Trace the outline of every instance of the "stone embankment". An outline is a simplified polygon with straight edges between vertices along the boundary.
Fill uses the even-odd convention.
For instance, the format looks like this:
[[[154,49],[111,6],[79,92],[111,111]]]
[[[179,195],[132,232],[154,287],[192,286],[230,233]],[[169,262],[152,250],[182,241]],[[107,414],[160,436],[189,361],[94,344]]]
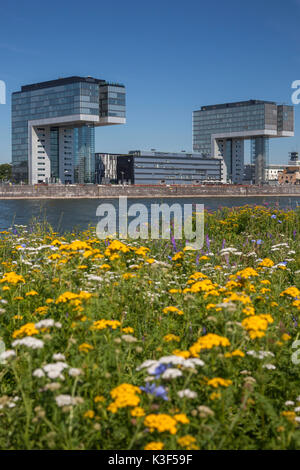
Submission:
[[[47,198],[51,199],[66,198],[115,198],[121,196],[126,196],[129,198],[152,198],[156,197],[160,198],[171,197],[240,197],[247,196],[251,197],[260,196],[300,196],[300,186],[292,185],[273,186],[269,185],[261,186],[221,185],[204,185],[150,186],[137,186],[133,185],[129,186],[113,185],[66,185],[50,184],[48,185],[0,185],[0,199],[22,199]]]

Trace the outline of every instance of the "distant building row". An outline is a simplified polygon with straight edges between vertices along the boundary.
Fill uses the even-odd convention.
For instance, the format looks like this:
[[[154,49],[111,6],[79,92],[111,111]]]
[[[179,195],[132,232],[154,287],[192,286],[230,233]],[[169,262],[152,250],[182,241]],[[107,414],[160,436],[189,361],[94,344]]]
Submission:
[[[205,182],[242,183],[244,179],[244,140],[251,139],[251,162],[254,167],[253,181],[258,185],[267,182],[268,152],[268,142],[271,137],[289,137],[294,135],[294,110],[292,106],[278,105],[274,102],[254,100],[208,106],[204,106],[199,110],[193,112],[193,153],[174,153],[131,151],[126,158],[95,156],[95,127],[125,123],[125,89],[123,85],[108,82],[101,79],[74,76],[66,78],[22,86],[21,90],[12,94],[12,154],[13,176],[15,182],[44,183],[96,183],[103,180],[130,181],[135,184],[197,184]],[[105,175],[114,168],[117,173],[113,178]]]

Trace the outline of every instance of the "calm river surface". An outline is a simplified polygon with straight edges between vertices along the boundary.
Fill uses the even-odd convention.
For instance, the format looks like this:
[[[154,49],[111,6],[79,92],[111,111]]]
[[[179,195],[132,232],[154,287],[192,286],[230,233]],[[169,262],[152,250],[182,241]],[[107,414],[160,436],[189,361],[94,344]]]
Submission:
[[[75,228],[82,229],[86,228],[90,225],[95,226],[100,219],[96,215],[96,210],[100,203],[110,203],[114,205],[118,214],[119,203],[118,199],[40,199],[32,200],[24,199],[20,200],[0,200],[0,230],[6,230],[14,224],[28,225],[35,219],[41,222],[47,220],[56,231],[62,232],[72,230]],[[263,204],[274,207],[289,208],[294,208],[300,205],[300,196],[296,197],[288,197],[233,197],[189,198],[144,198],[138,199],[136,198],[127,200],[128,207],[133,204],[140,203],[145,204],[150,214],[150,206],[154,203],[159,204],[164,202],[170,205],[174,203],[185,204],[204,204],[205,209],[214,210],[225,206],[230,207],[246,205]]]

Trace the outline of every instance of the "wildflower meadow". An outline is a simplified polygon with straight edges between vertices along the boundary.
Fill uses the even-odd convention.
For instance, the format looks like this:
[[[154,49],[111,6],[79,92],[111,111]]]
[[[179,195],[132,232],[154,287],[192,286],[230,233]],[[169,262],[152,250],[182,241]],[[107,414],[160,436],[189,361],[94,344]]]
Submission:
[[[205,241],[201,250],[192,249],[182,240],[98,240],[94,227],[80,232],[58,234],[45,224],[23,227],[19,225],[0,233],[0,449],[134,449],[141,450],[300,449],[300,341],[299,334],[300,292],[300,211],[245,206],[205,213]]]

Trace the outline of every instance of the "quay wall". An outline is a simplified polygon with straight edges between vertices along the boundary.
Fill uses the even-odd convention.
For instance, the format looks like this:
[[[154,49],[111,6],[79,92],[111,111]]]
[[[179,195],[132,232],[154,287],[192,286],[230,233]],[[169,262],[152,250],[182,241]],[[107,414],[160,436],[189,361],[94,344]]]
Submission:
[[[160,186],[156,185],[150,186],[143,186],[133,185],[129,186],[113,185],[66,185],[51,184],[47,185],[0,185],[0,199],[37,199],[80,198],[115,198],[121,196],[126,196],[129,198],[139,198],[194,197],[240,197],[247,196],[251,197],[260,196],[300,196],[300,185],[262,186],[214,185],[188,185]]]

